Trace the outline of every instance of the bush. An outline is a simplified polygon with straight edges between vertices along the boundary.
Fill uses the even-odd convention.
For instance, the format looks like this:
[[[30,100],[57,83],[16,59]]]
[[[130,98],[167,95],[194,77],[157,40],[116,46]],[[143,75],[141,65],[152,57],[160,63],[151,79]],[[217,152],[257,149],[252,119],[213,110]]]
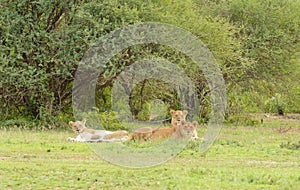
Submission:
[[[284,114],[286,110],[286,104],[283,99],[281,95],[282,94],[277,93],[276,94],[265,102],[265,112],[274,113],[276,113],[280,115],[284,115]]]
[[[38,121],[33,119],[34,118],[19,117],[18,118],[10,119],[8,119],[3,122],[1,122],[0,126],[3,127],[14,127],[30,129],[37,127],[39,127],[39,123]]]
[[[285,101],[289,99],[287,109],[289,111],[299,110],[297,101],[291,101],[297,97],[297,93],[292,86],[299,86],[299,74],[300,70],[299,63],[299,55],[296,53],[299,52],[300,16],[300,1],[296,0],[289,0],[285,1],[277,0],[268,0],[264,1],[256,0],[246,0],[248,1],[236,0],[208,1],[201,0],[197,3],[201,6],[200,13],[205,15],[209,15],[213,17],[220,17],[228,19],[230,23],[233,23],[239,30],[236,36],[241,44],[242,59],[250,60],[248,65],[241,71],[242,75],[233,78],[234,80],[233,85],[227,90],[232,91],[240,90],[240,97],[247,92],[249,99],[242,102],[247,110],[256,111],[264,109],[264,103],[265,97],[269,97],[273,95],[277,92],[284,96]],[[298,62],[293,60],[297,57]],[[273,111],[278,112],[278,108],[274,110]],[[280,107],[285,105],[276,105]]]
[[[122,125],[122,121],[118,118],[116,113],[114,112],[99,112],[99,110],[98,108],[94,108],[94,110],[87,112],[81,114],[81,118],[87,120],[87,124],[86,124],[88,128],[99,129],[103,129],[112,131],[117,130],[122,130],[126,129],[125,126]]]
[[[33,1],[27,0],[15,1],[1,0],[0,25],[0,56],[1,60],[0,73],[0,90],[1,114],[20,115],[32,117],[43,120],[49,120],[63,112],[70,111],[65,108],[71,106],[72,83],[74,74],[78,64],[86,50],[103,35],[120,26],[139,21],[137,17],[137,13],[127,7],[121,7],[117,1],[94,1],[90,2],[78,1],[70,1],[64,2],[55,0],[51,1]]]

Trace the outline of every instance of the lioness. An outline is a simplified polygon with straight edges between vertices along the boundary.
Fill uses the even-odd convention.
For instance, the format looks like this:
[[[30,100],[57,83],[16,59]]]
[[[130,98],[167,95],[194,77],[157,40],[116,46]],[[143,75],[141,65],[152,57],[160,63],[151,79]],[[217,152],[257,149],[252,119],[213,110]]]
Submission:
[[[173,126],[177,126],[181,125],[182,122],[185,121],[186,117],[188,113],[188,111],[186,110],[180,111],[182,110],[176,110],[176,111],[172,109],[170,110],[171,118],[171,127]]]
[[[171,136],[176,131],[178,126],[176,125],[171,125],[171,128],[160,128],[153,130],[152,134],[150,135],[150,139],[153,140],[167,138]]]
[[[70,121],[69,124],[74,132],[76,133],[77,137],[75,138],[68,137],[67,140],[73,142],[121,142],[126,141],[129,137],[129,135],[127,131],[119,130],[114,132],[105,130],[98,130],[90,129],[85,126],[86,122],[85,118],[84,120],[80,121],[75,121],[77,122]]]
[[[152,129],[151,127],[147,127],[139,128],[132,133],[132,140],[137,140],[137,139],[146,141],[150,139],[153,140],[161,138],[165,138],[169,137],[175,132],[177,128],[185,119],[188,113],[188,111],[184,110],[183,111],[179,110],[174,111],[176,110],[171,109],[170,111],[171,117],[171,128],[164,128]]]
[[[192,121],[194,122],[182,122],[182,126],[181,124],[177,129],[175,133],[175,139],[198,139],[197,131],[196,130],[198,126],[198,122],[196,121]]]

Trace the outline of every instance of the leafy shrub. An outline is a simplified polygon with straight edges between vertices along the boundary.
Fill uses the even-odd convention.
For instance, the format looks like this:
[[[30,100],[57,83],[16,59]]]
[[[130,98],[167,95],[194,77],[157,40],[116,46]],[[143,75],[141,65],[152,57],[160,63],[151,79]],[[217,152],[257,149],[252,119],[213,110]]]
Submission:
[[[136,119],[137,119],[141,121],[148,121],[150,118],[150,107],[149,103],[144,103],[146,104],[143,104],[142,110],[138,112],[137,117],[136,115]]]
[[[95,107],[93,111],[86,112],[81,115],[82,119],[86,119],[87,121],[87,126],[88,128],[99,129],[112,130],[110,131],[119,130],[127,129],[121,124],[122,122],[121,120],[120,122],[115,112],[98,112],[100,111],[96,108]]]
[[[243,102],[246,106],[246,109],[256,112],[264,109],[264,102],[261,102],[265,96],[272,96],[276,91],[288,98],[292,97],[289,103],[287,110],[294,111],[299,109],[297,101],[291,101],[297,98],[297,93],[293,90],[292,86],[299,86],[299,70],[299,55],[296,53],[299,52],[300,16],[300,2],[297,0],[289,0],[285,1],[277,0],[268,0],[264,1],[256,0],[248,0],[246,1],[240,0],[204,1],[196,1],[201,5],[200,14],[209,15],[213,17],[219,17],[226,18],[240,30],[236,35],[241,44],[242,57],[242,63],[245,60],[250,60],[245,68],[239,72],[243,75],[233,77],[233,86],[227,90],[232,92],[242,87],[242,94],[249,93],[249,98]],[[294,61],[296,56],[298,61]],[[258,110],[254,109],[257,106]]]
[[[55,0],[53,1],[32,1],[28,0],[14,1],[3,0],[0,5],[1,10],[0,15],[0,56],[1,60],[0,75],[0,99],[1,105],[0,110],[2,114],[23,115],[45,120],[52,120],[52,117],[66,111],[65,107],[70,106],[72,99],[71,100],[72,82],[77,66],[83,55],[92,43],[96,42],[98,38],[116,28],[123,25],[139,21],[136,10],[131,10],[129,6],[122,7],[118,1],[94,1],[90,2],[80,1],[72,1],[64,2]]]
[[[253,119],[249,116],[245,115],[241,116],[242,115],[233,115],[229,116],[226,120],[226,122],[231,123],[238,124],[236,125],[252,126],[256,126],[260,124],[261,122],[261,121],[254,119]]]
[[[285,113],[286,109],[286,104],[283,99],[281,95],[282,94],[276,93],[272,98],[268,99],[265,103],[265,112],[274,113],[278,113],[279,115],[283,115]]]
[[[19,117],[18,118],[10,119],[8,119],[0,123],[0,126],[3,127],[13,127],[24,128],[28,129],[35,128],[39,126],[39,122],[38,121],[33,119],[34,118]]]

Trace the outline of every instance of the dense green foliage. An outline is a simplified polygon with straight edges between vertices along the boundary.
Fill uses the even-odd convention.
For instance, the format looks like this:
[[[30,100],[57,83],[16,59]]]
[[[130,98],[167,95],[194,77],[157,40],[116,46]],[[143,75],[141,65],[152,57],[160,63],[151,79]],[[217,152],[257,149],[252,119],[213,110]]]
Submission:
[[[216,15],[228,18],[230,22],[239,27],[240,31],[238,37],[242,43],[244,56],[252,60],[251,66],[247,68],[246,76],[241,80],[245,80],[242,91],[256,95],[252,92],[258,93],[259,99],[256,103],[263,104],[264,98],[271,99],[277,93],[281,94],[283,101],[289,102],[286,111],[299,111],[299,105],[295,102],[291,102],[290,96],[299,96],[299,80],[294,76],[299,75],[299,54],[297,55],[299,51],[300,27],[300,8],[298,0],[289,0],[285,1],[275,0],[262,1],[252,0],[247,1],[234,0],[230,1],[221,1],[217,3],[211,3],[212,10],[208,14]],[[294,62],[296,57],[298,64]]]
[[[72,88],[74,75],[79,62],[88,48],[99,40],[102,36],[120,27],[139,22],[152,21],[167,23],[181,27],[193,33],[205,43],[213,53],[217,60],[222,71],[228,89],[228,116],[237,115],[247,112],[300,112],[300,61],[299,57],[300,45],[300,0],[269,0],[265,1],[255,0],[227,0],[209,1],[203,0],[171,1],[167,0],[159,1],[121,0],[66,1],[26,0],[14,1],[2,0],[0,6],[0,119],[9,121],[21,117],[50,121],[55,125],[56,121],[71,116]],[[209,91],[204,77],[199,68],[195,68],[193,62],[182,54],[171,48],[152,44],[129,47],[113,58],[99,77],[97,87],[97,106],[100,112],[109,111],[111,106],[110,97],[113,80],[121,73],[125,66],[131,65],[137,60],[147,57],[162,57],[177,65],[184,70],[196,85],[196,89],[201,104],[200,117],[207,120],[210,107]],[[149,116],[148,106],[154,99],[162,99],[167,106],[174,108],[179,108],[177,94],[159,81],[149,80],[138,86],[131,95],[132,104],[131,109],[132,113],[139,118],[146,120]]]

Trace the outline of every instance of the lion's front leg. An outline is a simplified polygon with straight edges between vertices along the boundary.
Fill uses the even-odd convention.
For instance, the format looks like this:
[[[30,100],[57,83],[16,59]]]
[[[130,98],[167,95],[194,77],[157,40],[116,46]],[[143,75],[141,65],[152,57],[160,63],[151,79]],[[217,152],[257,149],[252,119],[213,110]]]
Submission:
[[[85,138],[84,140],[79,134],[76,138],[69,137],[66,139],[70,142],[86,142]]]

